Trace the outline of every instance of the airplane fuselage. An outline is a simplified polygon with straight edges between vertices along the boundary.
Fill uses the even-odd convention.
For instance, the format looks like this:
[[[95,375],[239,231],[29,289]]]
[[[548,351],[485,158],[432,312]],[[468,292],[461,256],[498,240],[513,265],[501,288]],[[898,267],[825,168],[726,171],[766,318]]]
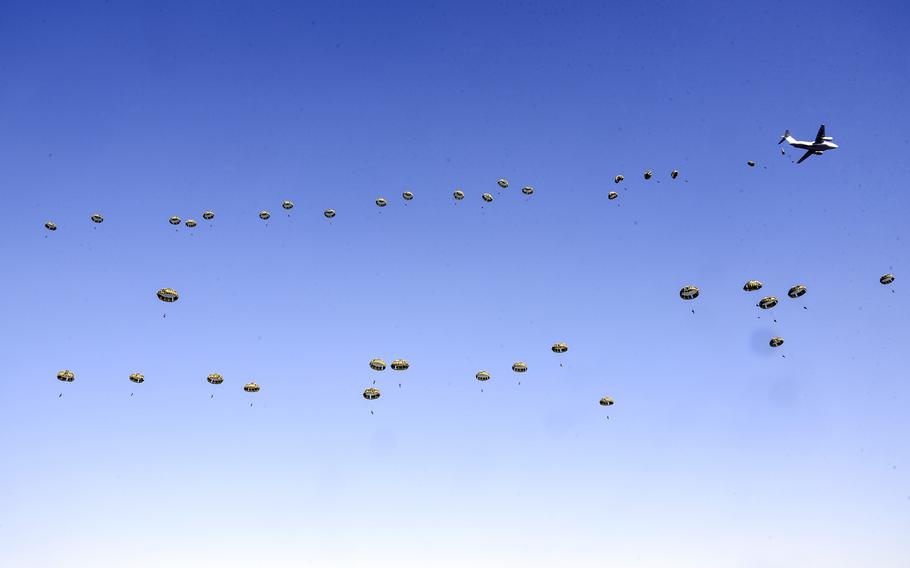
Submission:
[[[819,143],[812,141],[802,141],[793,139],[792,141],[788,140],[786,141],[793,147],[812,151],[818,153],[838,148],[838,145],[830,141],[823,141]]]

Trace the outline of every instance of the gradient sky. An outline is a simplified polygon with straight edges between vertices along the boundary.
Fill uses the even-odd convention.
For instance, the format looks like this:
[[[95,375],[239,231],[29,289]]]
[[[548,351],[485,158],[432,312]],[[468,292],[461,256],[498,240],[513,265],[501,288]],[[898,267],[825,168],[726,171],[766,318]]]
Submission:
[[[910,56],[905,2],[664,2],[256,3],[252,2],[6,3],[0,9],[0,260],[5,290],[0,299],[0,565],[13,567],[326,566],[910,567],[910,386],[908,382],[908,219]],[[811,139],[822,122],[841,148],[796,166],[800,152],[775,145],[785,128]],[[757,278],[782,304],[762,313],[741,285]],[[372,357],[409,359],[406,373],[370,371]],[[154,295],[161,286],[179,290],[180,301],[165,306]],[[703,291],[695,302],[680,301],[677,290],[690,283]],[[201,221],[194,230],[167,225],[171,214]],[[374,379],[384,395],[373,403],[360,396]],[[796,282],[810,289],[800,301],[785,296]],[[53,378],[64,367],[77,373],[72,385]],[[213,388],[204,377],[217,370],[226,382]],[[509,370],[516,359],[530,365],[523,377]],[[571,346],[562,357],[549,352],[556,340]],[[482,368],[494,377],[482,386],[472,377]],[[253,396],[240,388],[253,379],[263,388]],[[890,288],[877,281],[887,271],[898,277]],[[147,382],[134,386],[126,376],[139,370]],[[766,344],[776,334],[787,341],[778,351]],[[610,410],[596,404],[606,394],[617,400]]]

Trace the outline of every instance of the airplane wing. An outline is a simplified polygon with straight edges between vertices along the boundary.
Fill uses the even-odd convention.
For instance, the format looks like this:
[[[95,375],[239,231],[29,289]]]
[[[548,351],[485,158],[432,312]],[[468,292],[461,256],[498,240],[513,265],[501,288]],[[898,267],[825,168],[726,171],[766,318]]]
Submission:
[[[819,129],[817,135],[815,139],[815,143],[817,144],[821,143],[826,135],[825,130],[825,126],[826,125],[822,124]]]
[[[801,163],[810,156],[814,154],[814,151],[810,150],[809,150],[796,162],[797,164]]]

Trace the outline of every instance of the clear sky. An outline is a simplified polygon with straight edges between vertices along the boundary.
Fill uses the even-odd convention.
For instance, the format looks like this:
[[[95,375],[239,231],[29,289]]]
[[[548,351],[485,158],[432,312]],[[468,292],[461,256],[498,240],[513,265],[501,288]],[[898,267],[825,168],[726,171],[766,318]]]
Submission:
[[[362,2],[7,2],[0,9],[0,262],[5,290],[0,299],[0,565],[13,567],[324,566],[910,567],[910,386],[908,380],[908,129],[910,9],[902,2],[666,2],[611,2]],[[796,165],[800,151],[775,145],[784,129],[810,140],[822,122],[841,148]],[[406,372],[369,370],[373,357],[409,359]],[[179,290],[180,301],[165,305],[154,296],[162,286]],[[200,221],[194,230],[167,224],[171,214]],[[769,313],[754,306],[765,293],[782,299]],[[677,297],[686,283],[702,288],[693,303]],[[375,402],[360,397],[374,379],[384,394]],[[797,301],[785,295],[798,282],[810,291]],[[54,379],[64,367],[77,373],[71,385]],[[763,280],[763,292],[745,293],[743,282]],[[204,380],[213,371],[226,377],[217,388]],[[549,351],[557,340],[570,344],[564,356]],[[509,369],[519,359],[530,366],[521,377]],[[248,380],[263,386],[257,395],[241,391]],[[887,271],[898,277],[890,288],[877,281]],[[493,375],[483,386],[473,376],[483,368]],[[132,371],[146,374],[141,386],[126,380]],[[596,404],[605,394],[617,400],[611,409]],[[767,345],[773,335],[787,342],[775,351]]]

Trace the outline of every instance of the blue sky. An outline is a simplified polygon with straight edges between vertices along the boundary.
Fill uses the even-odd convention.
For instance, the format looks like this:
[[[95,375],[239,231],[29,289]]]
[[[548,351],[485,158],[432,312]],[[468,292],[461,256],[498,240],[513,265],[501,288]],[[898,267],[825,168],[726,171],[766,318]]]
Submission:
[[[5,212],[0,247],[4,278],[0,413],[0,564],[13,566],[483,566],[908,566],[910,523],[907,358],[907,192],[908,9],[901,3],[570,3],[199,3],[21,3],[0,8],[0,182]],[[776,143],[784,129],[809,139],[823,122],[841,148],[795,166],[798,150],[782,156]],[[409,359],[408,372],[370,371],[372,357]],[[182,294],[176,304],[159,303],[154,292],[167,285]],[[754,306],[765,291],[783,300],[768,314]],[[689,304],[676,295],[685,284],[699,285],[702,296]],[[167,224],[171,214],[201,221],[194,230]],[[359,394],[376,379],[383,397],[368,403]],[[762,294],[741,291],[752,277],[766,283]],[[810,289],[800,301],[785,296],[796,282]],[[53,379],[63,367],[76,372],[72,385]],[[483,368],[494,376],[482,388],[473,375]],[[204,382],[211,371],[226,377],[218,388]],[[509,369],[519,359],[530,366],[520,378]],[[562,357],[549,352],[557,340],[571,347]],[[891,288],[877,282],[886,271],[898,276]],[[766,341],[777,334],[787,342],[772,352]],[[249,380],[263,386],[254,396],[240,389]],[[604,394],[617,400],[610,410],[596,405]],[[141,386],[126,379],[137,370],[147,377]]]

